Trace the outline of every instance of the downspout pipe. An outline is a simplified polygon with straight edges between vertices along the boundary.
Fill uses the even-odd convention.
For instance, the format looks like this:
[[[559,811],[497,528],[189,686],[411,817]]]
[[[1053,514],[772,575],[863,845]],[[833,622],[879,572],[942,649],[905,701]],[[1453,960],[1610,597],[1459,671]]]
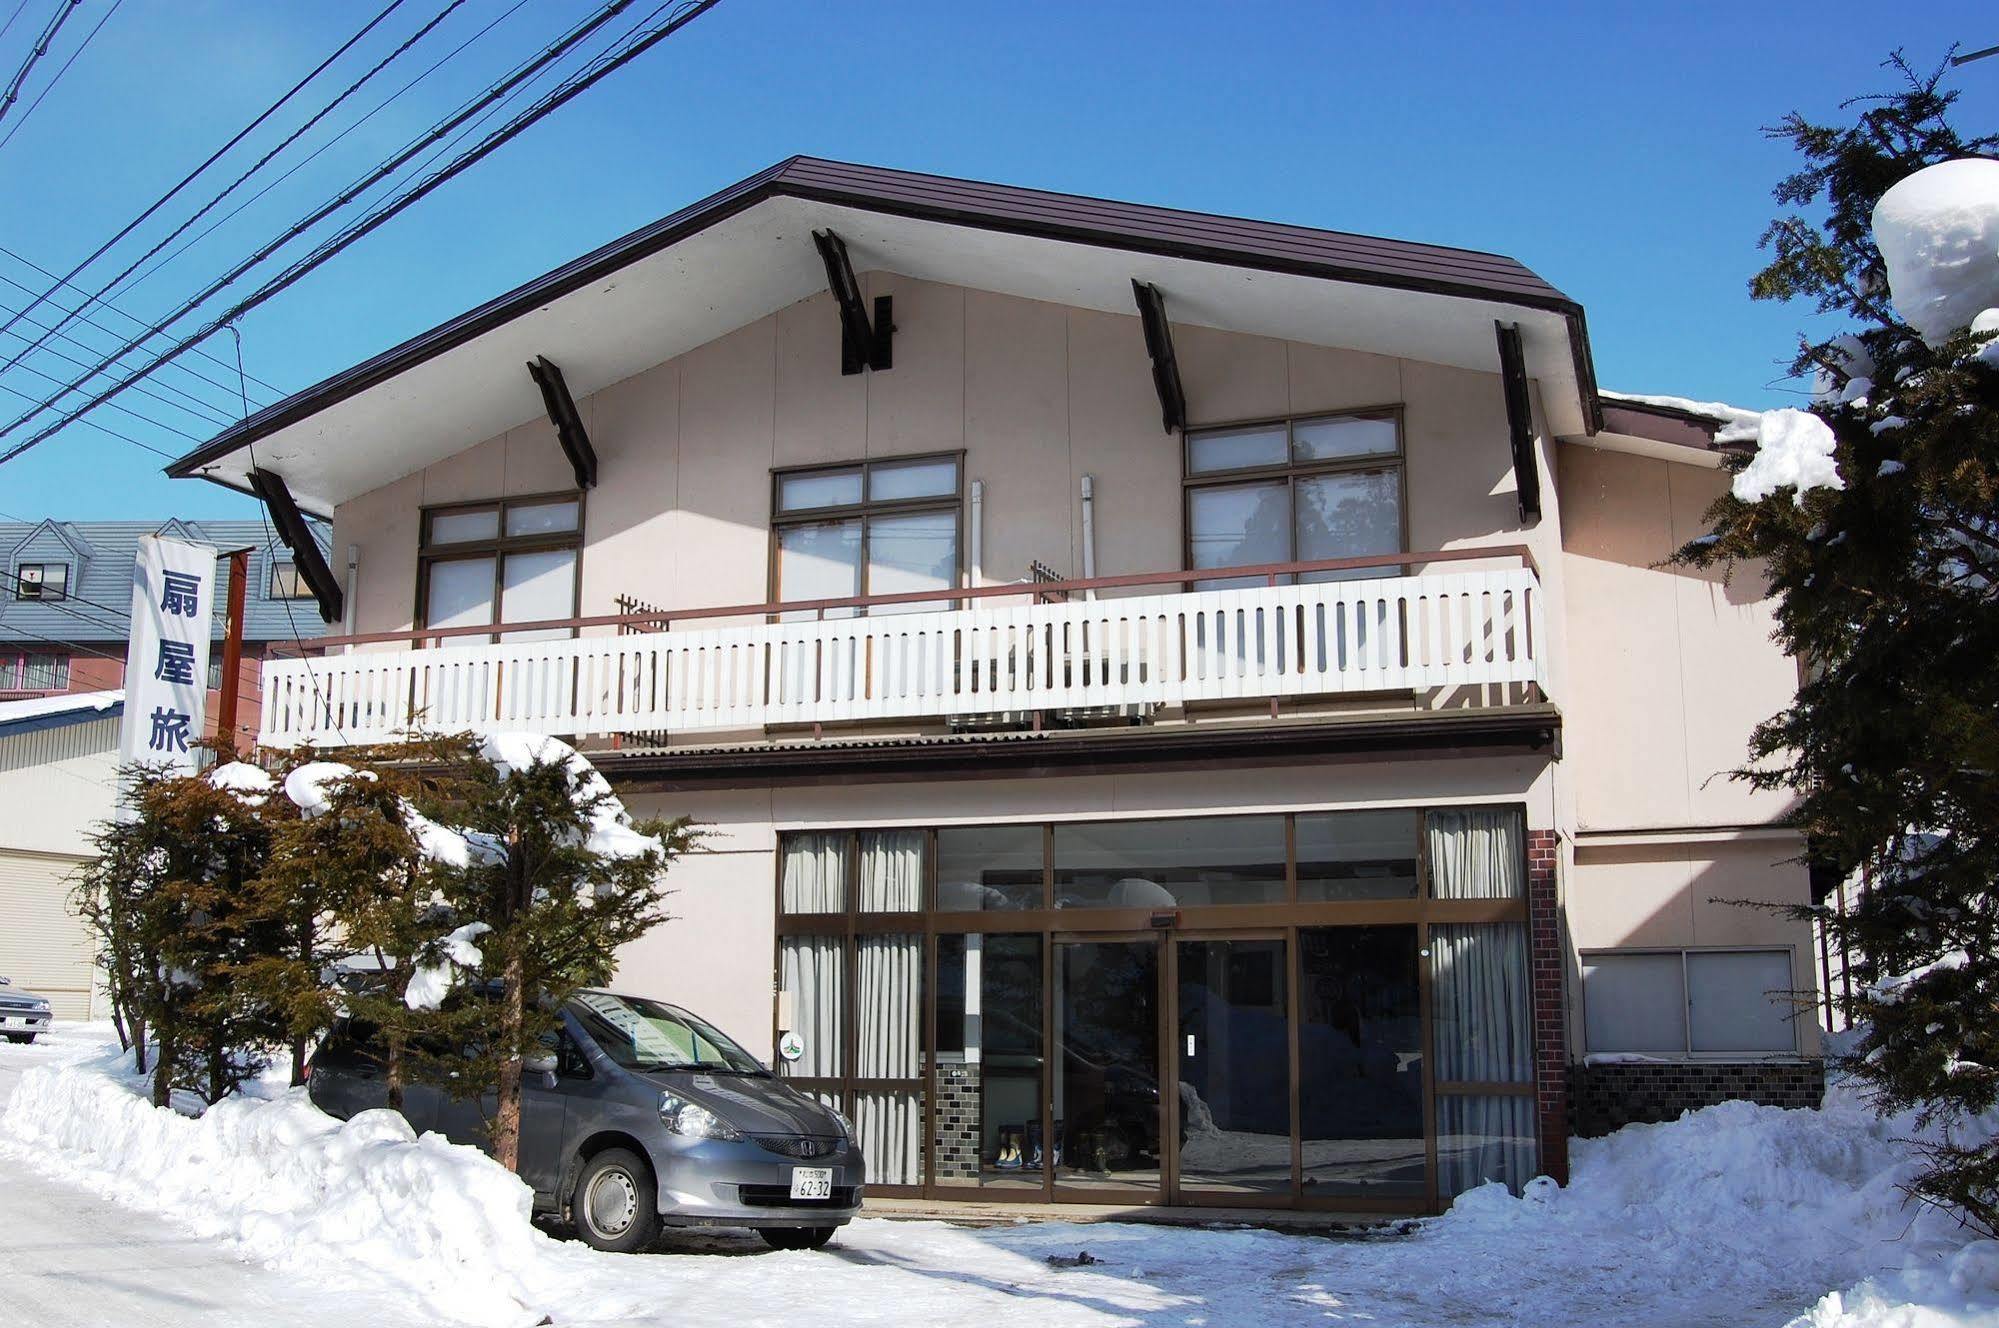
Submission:
[[[1082,573],[1085,580],[1093,579],[1097,576],[1094,516],[1094,489],[1093,476],[1084,473],[1080,480],[1082,535]],[[1095,589],[1085,591],[1086,599],[1093,601],[1096,597]]]
[[[970,485],[969,548],[969,586],[974,588],[984,584],[983,563],[983,513],[984,485],[982,480],[974,479]]]

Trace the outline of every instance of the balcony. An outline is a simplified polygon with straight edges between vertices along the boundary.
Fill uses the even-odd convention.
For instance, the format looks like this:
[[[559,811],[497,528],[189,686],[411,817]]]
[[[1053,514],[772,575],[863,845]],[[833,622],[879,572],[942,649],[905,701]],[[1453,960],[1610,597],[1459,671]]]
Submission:
[[[272,658],[263,663],[262,744],[331,746],[388,741],[415,726],[439,732],[529,729],[572,738],[663,744],[685,734],[762,734],[773,728],[821,732],[826,725],[1027,729],[1109,716],[1136,721],[1184,715],[1189,707],[1278,706],[1373,694],[1415,694],[1419,708],[1473,688],[1536,701],[1546,695],[1539,576],[1525,548],[1505,547],[1204,570],[1199,586],[1183,571],[810,602],[647,612],[510,625],[506,640],[481,627],[315,639],[312,657]],[[557,639],[518,639],[559,630],[577,633]]]

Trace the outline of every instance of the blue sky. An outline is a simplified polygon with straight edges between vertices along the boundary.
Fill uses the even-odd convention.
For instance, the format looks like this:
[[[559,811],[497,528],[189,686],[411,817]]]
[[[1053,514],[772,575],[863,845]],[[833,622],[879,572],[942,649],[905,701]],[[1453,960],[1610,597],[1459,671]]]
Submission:
[[[1890,85],[1877,63],[1896,45],[1927,66],[1954,40],[1972,48],[1999,43],[1999,14],[1987,3],[1537,5],[804,3],[728,1],[245,320],[248,372],[288,392],[307,385],[592,247],[795,152],[1497,251],[1515,256],[1586,305],[1603,385],[1765,406],[1796,399],[1781,370],[1807,309],[1752,304],[1744,294],[1775,184],[1794,158],[1758,131],[1791,110],[1835,118],[1840,98]],[[204,0],[125,0],[39,109],[0,122],[0,198],[0,306],[15,312],[41,283],[24,261],[66,270],[353,32],[379,6]],[[136,315],[160,313],[595,6],[593,0],[529,0],[472,47],[250,208],[118,300]],[[0,469],[0,514],[91,518],[252,514],[250,501],[205,484],[165,480],[156,456],[78,425]],[[504,12],[514,0],[471,0],[354,103],[364,109]],[[195,359],[210,384],[168,369],[157,398],[127,397],[131,409],[195,435],[210,429],[174,405],[186,388],[233,417],[233,369]],[[1999,123],[1999,57],[1958,70],[1963,125]],[[412,0],[333,74],[352,77],[441,6],[441,0]],[[30,0],[21,22],[0,38],[0,67],[10,74],[54,0]],[[193,445],[175,432],[112,411],[104,424],[172,453]],[[108,0],[84,0],[50,65],[103,14]],[[42,385],[16,368],[3,381],[18,391]],[[208,348],[230,361],[226,336]]]

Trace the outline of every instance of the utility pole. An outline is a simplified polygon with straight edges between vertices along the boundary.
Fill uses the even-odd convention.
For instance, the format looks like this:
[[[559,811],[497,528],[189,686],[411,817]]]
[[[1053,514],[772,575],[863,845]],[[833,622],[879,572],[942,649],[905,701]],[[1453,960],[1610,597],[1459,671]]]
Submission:
[[[1949,63],[1955,68],[1983,58],[1999,55],[1999,44],[1953,57]]]
[[[229,589],[215,736],[218,749],[218,759],[234,759],[237,747],[236,733],[243,638],[245,627],[246,593],[252,547],[246,547],[225,553],[229,563]]]

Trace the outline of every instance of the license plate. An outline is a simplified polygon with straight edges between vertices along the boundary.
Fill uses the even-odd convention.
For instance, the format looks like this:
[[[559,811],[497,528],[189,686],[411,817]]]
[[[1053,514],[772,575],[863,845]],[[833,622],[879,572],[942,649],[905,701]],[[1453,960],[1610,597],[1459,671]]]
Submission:
[[[794,1167],[791,1172],[789,1197],[794,1200],[823,1200],[832,1198],[833,1170],[829,1168]]]

